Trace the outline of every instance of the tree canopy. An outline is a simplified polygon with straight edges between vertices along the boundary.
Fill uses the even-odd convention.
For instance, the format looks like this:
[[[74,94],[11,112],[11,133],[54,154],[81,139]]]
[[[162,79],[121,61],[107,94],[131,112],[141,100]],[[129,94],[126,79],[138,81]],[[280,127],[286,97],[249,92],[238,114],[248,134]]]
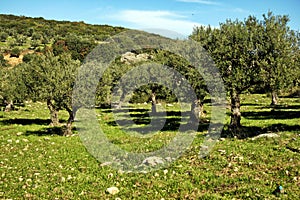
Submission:
[[[256,86],[263,87],[265,92],[272,92],[273,95],[281,89],[291,85],[295,77],[294,73],[295,69],[299,69],[299,65],[295,62],[299,56],[299,44],[295,45],[297,40],[294,32],[290,30],[287,24],[289,20],[287,16],[274,16],[270,11],[267,15],[263,15],[263,20],[258,20],[255,16],[250,16],[243,21],[235,20],[236,21],[228,20],[217,28],[206,27],[202,26],[195,28],[191,38],[200,42],[213,58],[219,69],[231,98],[231,119],[230,126],[234,132],[238,132],[239,127],[241,127],[240,120],[241,120],[240,103],[240,94]]]
[[[17,77],[18,75],[18,82],[22,87],[16,90],[22,95],[25,91],[26,96],[22,97],[25,99],[28,98],[35,101],[46,101],[50,112],[51,120],[52,125],[58,125],[59,121],[58,120],[57,112],[63,109],[68,111],[69,115],[69,119],[68,123],[72,123],[75,112],[72,107],[71,101],[72,95],[72,91],[75,80],[77,74],[77,70],[80,66],[80,62],[72,59],[70,55],[64,54],[58,56],[48,53],[49,54],[36,56],[27,63],[20,64],[14,69]]]

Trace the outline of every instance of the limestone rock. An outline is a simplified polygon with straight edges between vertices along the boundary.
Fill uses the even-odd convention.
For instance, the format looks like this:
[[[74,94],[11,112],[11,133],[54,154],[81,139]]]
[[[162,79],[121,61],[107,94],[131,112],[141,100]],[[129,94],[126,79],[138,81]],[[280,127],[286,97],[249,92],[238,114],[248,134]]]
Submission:
[[[132,52],[128,52],[124,54],[121,57],[121,62],[125,63],[126,64],[132,64],[137,63],[142,61],[146,61],[152,58],[151,57],[149,54],[145,53],[137,54]]]
[[[153,167],[159,164],[164,164],[164,162],[163,158],[154,156],[153,157],[149,157],[145,159],[142,163],[148,166],[153,166]]]
[[[267,133],[265,134],[261,134],[252,138],[252,140],[255,140],[259,138],[274,138],[279,137],[279,135],[275,133]]]
[[[118,193],[119,193],[119,189],[116,187],[109,187],[111,188],[107,188],[107,190],[106,190],[109,194],[114,195]]]

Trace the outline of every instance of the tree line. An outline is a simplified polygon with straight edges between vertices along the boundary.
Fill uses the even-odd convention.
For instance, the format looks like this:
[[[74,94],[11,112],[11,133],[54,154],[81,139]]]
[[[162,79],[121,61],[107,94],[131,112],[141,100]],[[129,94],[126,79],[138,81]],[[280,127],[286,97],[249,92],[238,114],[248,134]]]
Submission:
[[[269,12],[260,20],[251,15],[243,21],[237,20],[227,20],[218,27],[204,26],[196,27],[189,38],[195,40],[210,54],[221,74],[230,98],[231,120],[229,127],[234,134],[238,134],[241,126],[240,95],[245,92],[263,92],[272,94],[271,104],[278,104],[278,92],[292,87],[299,86],[300,76],[300,68],[299,33],[292,30],[288,27],[289,18],[285,16],[276,16]],[[58,126],[58,111],[65,110],[69,112],[69,118],[63,134],[70,134],[73,120],[77,110],[71,106],[72,96],[72,89],[75,83],[76,73],[86,56],[97,44],[97,40],[88,37],[77,30],[54,39],[48,38],[52,41],[42,53],[25,55],[22,63],[12,68],[7,68],[5,61],[0,59],[1,66],[0,71],[1,82],[0,89],[0,95],[8,110],[13,106],[13,102],[22,102],[26,100],[45,101],[50,113],[51,125]],[[208,95],[207,86],[201,76],[194,67],[183,58],[166,51],[155,49],[142,49],[133,53],[138,54],[147,54],[149,59],[133,63],[127,63],[122,61],[121,57],[117,58],[101,79],[97,87],[95,101],[96,105],[108,105],[112,103],[111,94],[119,79],[131,69],[138,66],[144,62],[153,61],[172,67],[179,72],[189,81],[196,93],[197,97],[196,104],[191,106],[195,118],[199,121],[199,115],[203,110],[203,102]],[[149,84],[136,89],[132,98],[132,102],[152,101],[154,107],[158,98],[167,101],[174,102],[176,98],[170,89],[156,84]],[[23,16],[23,20],[27,20],[26,28],[31,39],[35,31],[31,27],[34,20]],[[86,26],[83,22],[75,24],[70,22],[60,22],[55,27],[65,25],[72,30],[77,26]],[[7,21],[3,33],[12,29],[19,33],[17,25]],[[39,23],[56,23],[53,21],[49,21],[38,18]],[[108,34],[114,35],[124,29],[119,29]],[[41,29],[47,31],[51,27]],[[98,35],[92,31],[91,34]],[[13,19],[14,16],[7,16]]]

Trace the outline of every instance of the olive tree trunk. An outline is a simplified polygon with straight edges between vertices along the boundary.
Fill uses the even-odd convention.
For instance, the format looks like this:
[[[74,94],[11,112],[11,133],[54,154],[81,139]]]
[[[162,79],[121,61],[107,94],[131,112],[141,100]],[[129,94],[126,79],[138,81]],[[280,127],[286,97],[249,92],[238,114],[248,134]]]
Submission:
[[[73,110],[67,107],[66,108],[67,112],[69,113],[69,117],[66,124],[65,128],[63,132],[63,135],[66,136],[72,135],[72,125],[74,121],[76,113],[76,111],[78,110],[74,109]]]
[[[126,94],[125,92],[122,92],[120,99],[118,103],[115,108],[117,109],[121,109],[122,105],[123,104],[125,100]]]
[[[231,119],[230,126],[231,130],[235,131],[236,132],[241,126],[241,122],[240,124],[241,119],[240,104],[240,97],[238,93],[234,91],[232,91],[231,94]]]
[[[191,122],[195,123],[199,123],[200,120],[203,114],[203,103],[200,102],[200,100],[195,100],[191,105],[191,114],[190,116]]]
[[[52,126],[58,126],[60,125],[59,120],[58,114],[59,110],[55,108],[56,107],[52,104],[51,100],[47,100],[47,106],[50,112],[50,119],[51,121],[49,125]]]
[[[6,100],[4,101],[5,105],[5,110],[3,111],[8,112],[9,112],[14,109],[13,101],[8,101]]]
[[[151,97],[152,106],[151,110],[152,108],[152,113],[156,113],[157,112],[156,105],[156,93],[154,92],[152,92]]]
[[[275,91],[271,92],[271,94],[272,100],[271,105],[277,105],[278,103],[278,96],[276,91]]]

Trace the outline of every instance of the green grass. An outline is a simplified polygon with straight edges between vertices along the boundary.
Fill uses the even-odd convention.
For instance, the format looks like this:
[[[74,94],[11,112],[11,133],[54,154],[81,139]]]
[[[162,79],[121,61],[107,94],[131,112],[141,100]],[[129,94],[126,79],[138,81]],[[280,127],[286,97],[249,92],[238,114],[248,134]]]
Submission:
[[[270,98],[264,95],[242,95],[242,124],[246,127],[242,130],[252,135],[270,132],[280,134],[279,138],[262,138],[254,140],[250,137],[244,139],[228,138],[218,142],[208,156],[200,159],[198,155],[205,131],[198,133],[193,143],[186,152],[168,168],[146,173],[124,173],[107,166],[101,167],[99,162],[89,154],[76,133],[71,137],[64,137],[57,134],[57,130],[49,128],[48,111],[45,103],[27,103],[25,107],[19,107],[18,110],[7,113],[0,111],[0,143],[1,147],[0,162],[0,199],[114,199],[118,197],[122,199],[261,199],[297,199],[300,195],[300,153],[296,151],[300,149],[300,128],[299,123],[300,101],[296,98],[281,98],[279,107],[269,107]],[[131,134],[127,134],[114,124],[113,114],[107,109],[98,109],[97,112],[101,126],[110,141],[126,150],[136,152],[146,152],[158,149],[171,140],[176,133],[171,124],[164,130],[150,137],[140,138]],[[149,119],[144,109],[150,109],[149,105],[135,105],[131,115],[142,127],[144,122],[148,122]],[[278,197],[272,194],[279,183],[285,189],[285,193]],[[115,195],[106,194],[106,189],[113,186],[119,187],[120,192]],[[67,118],[67,112],[59,112],[62,124]],[[180,117],[174,114],[169,122],[174,124]],[[178,106],[168,107],[168,111],[178,111]],[[206,107],[208,119],[210,114],[209,103]]]

